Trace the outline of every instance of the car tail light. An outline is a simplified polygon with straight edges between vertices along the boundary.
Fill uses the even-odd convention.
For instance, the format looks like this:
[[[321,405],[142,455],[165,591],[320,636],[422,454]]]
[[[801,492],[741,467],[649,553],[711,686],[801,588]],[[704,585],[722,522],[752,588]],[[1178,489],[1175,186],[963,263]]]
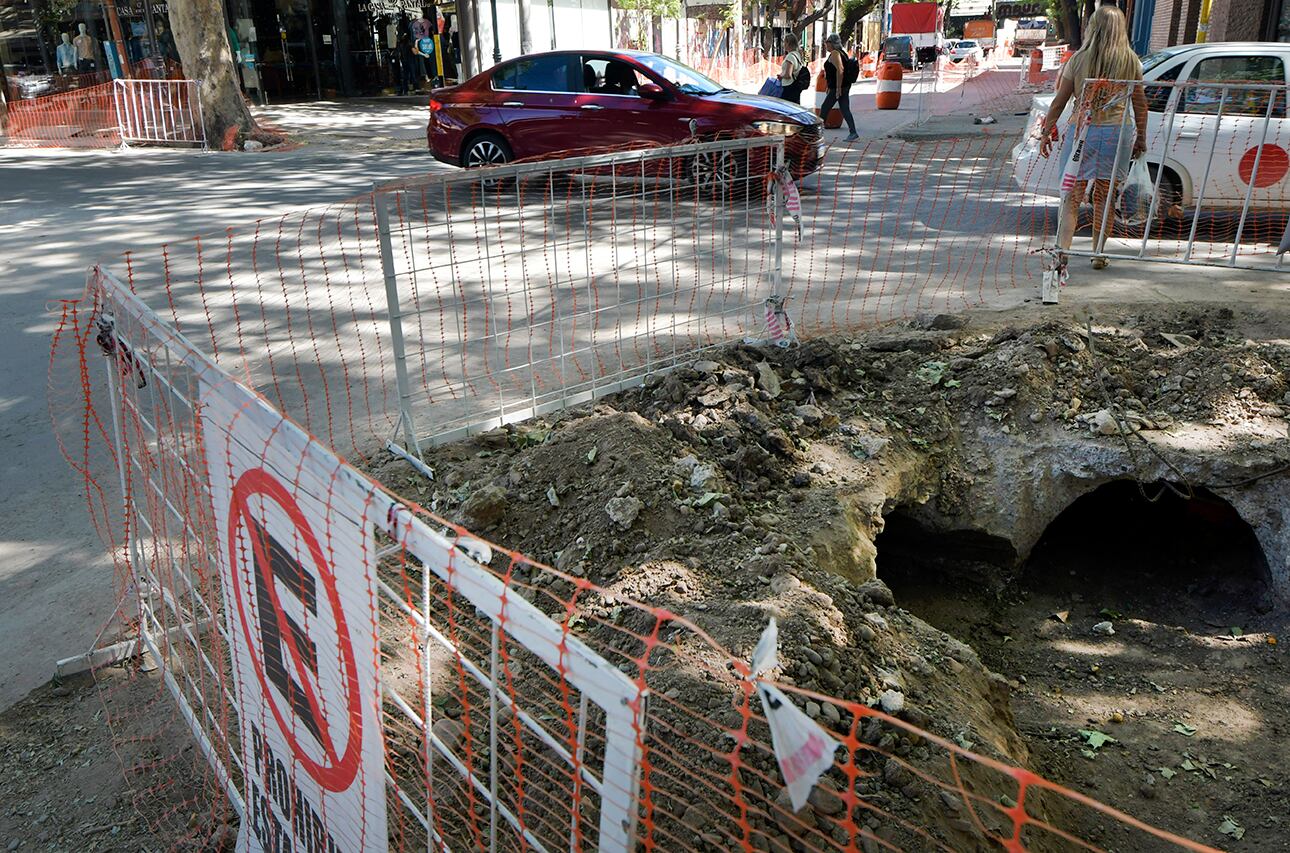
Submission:
[[[438,100],[431,98],[429,101],[429,108],[432,113],[437,112],[443,109],[443,103]]]

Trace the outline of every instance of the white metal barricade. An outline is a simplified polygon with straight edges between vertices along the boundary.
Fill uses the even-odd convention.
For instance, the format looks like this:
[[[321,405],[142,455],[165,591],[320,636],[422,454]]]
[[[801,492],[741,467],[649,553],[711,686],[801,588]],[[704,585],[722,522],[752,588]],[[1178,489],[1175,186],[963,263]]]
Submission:
[[[179,80],[119,79],[114,82],[114,104],[118,129],[122,144],[189,145],[206,149],[207,143],[200,100],[196,80]]]

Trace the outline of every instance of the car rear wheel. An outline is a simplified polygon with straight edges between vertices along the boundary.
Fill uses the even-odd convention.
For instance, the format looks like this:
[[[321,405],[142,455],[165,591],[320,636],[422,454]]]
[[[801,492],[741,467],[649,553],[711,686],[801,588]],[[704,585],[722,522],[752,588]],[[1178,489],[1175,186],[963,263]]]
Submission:
[[[510,162],[513,158],[513,154],[506,140],[496,133],[485,133],[476,136],[468,141],[462,160],[463,164],[466,168],[477,168],[504,164]]]

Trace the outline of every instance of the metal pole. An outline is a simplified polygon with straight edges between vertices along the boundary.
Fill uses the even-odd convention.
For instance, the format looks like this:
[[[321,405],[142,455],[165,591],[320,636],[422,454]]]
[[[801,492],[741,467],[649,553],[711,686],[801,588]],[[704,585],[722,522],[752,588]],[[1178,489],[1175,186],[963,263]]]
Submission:
[[[137,535],[137,524],[133,523],[134,515],[134,505],[125,472],[130,463],[126,456],[119,412],[122,394],[117,381],[120,374],[120,361],[114,356],[108,356],[104,359],[107,374],[113,436],[118,473],[118,479],[122,500],[124,525],[129,541],[128,545],[131,563],[131,582],[134,587],[140,616],[139,623],[140,637],[146,634],[144,584],[140,582],[140,567],[143,562]],[[114,319],[111,330],[115,343],[117,334]]]
[[[1160,160],[1153,188],[1153,194],[1148,216],[1144,229],[1143,239],[1139,251],[1139,257],[1144,257],[1151,228],[1159,209],[1160,190],[1163,180],[1169,141],[1172,137],[1172,132],[1176,118],[1181,94],[1173,94],[1182,91],[1175,87],[1170,96],[1166,111],[1166,121],[1161,143],[1162,147]],[[1211,149],[1211,163],[1213,153]],[[1220,103],[1220,116],[1222,108]]]
[[[499,627],[495,622],[491,627],[489,710],[490,727],[489,732],[489,763],[490,769],[489,812],[490,816],[489,843],[490,853],[496,853],[497,847],[498,788],[499,784],[498,759],[498,734],[497,730],[498,720],[497,708],[498,700]]]
[[[1194,244],[1199,222],[1199,216],[1203,208],[1203,202],[1217,145],[1216,145],[1228,93],[1228,86],[1224,85],[1222,91],[1219,108],[1216,115],[1215,134],[1215,144],[1210,145],[1210,152],[1199,189],[1194,203],[1195,209],[1187,243],[1187,249],[1183,260],[1190,261],[1194,250]],[[1157,204],[1157,201],[1153,200],[1153,205]]]
[[[1129,94],[1133,89],[1130,82],[1126,87],[1125,98],[1126,102],[1122,114],[1121,123],[1117,137],[1116,155],[1113,162],[1113,167],[1108,184],[1107,195],[1102,213],[1102,220],[1099,228],[1095,229],[1093,250],[1095,255],[1100,254],[1105,245],[1107,237],[1107,227],[1111,219],[1111,212],[1115,202],[1116,179],[1122,159],[1122,142],[1127,121],[1132,107],[1131,98]],[[1095,200],[1097,178],[1093,178],[1093,194]],[[1099,81],[1105,83],[1109,81]]]
[[[402,313],[392,249],[388,193],[373,192],[373,203],[375,207],[380,252],[385,288],[397,387],[400,401],[400,424],[404,432],[405,446],[421,455],[411,411],[411,393],[402,323]]]
[[[1252,202],[1252,197],[1264,148],[1266,144],[1271,119],[1274,106],[1278,103],[1277,93],[1274,89],[1269,92],[1268,103],[1260,143],[1255,156],[1238,226],[1229,262],[1229,266],[1235,266],[1242,236]]]
[[[433,747],[431,741],[433,729],[432,680],[430,647],[432,639],[429,630],[423,630],[421,651],[424,673],[423,708],[423,717],[425,753],[427,834],[427,851],[435,850],[435,811],[433,773]],[[430,569],[423,565],[421,575],[421,607],[423,617],[429,627],[431,614],[430,605]]]
[[[490,5],[492,24],[493,48],[493,58],[494,64],[501,62],[502,56],[500,48],[500,40],[498,20],[497,5],[496,0],[490,0]]]
[[[774,265],[772,273],[772,295],[779,296],[784,295],[782,290],[783,248],[783,222],[786,210],[785,198],[782,186],[777,179],[773,187],[775,211],[774,256]],[[785,168],[784,155],[784,144],[780,141],[773,150],[773,157],[777,170]]]

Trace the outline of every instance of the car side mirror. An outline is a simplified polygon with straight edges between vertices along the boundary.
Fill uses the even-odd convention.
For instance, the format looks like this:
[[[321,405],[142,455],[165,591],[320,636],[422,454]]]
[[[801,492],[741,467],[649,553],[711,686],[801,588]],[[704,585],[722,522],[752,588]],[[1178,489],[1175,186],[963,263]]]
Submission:
[[[667,94],[661,86],[653,83],[646,83],[638,86],[637,90],[637,94],[641,97],[648,100],[657,101],[666,100]]]

